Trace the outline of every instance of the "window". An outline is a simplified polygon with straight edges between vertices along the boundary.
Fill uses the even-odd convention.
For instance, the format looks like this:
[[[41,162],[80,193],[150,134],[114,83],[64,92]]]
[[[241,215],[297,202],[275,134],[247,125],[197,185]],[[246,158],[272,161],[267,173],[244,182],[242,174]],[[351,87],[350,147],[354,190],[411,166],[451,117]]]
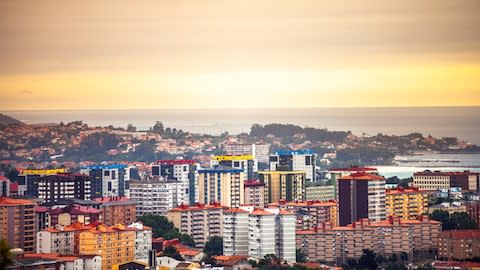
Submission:
[[[105,170],[104,172],[104,176],[110,176],[110,171],[109,170]]]

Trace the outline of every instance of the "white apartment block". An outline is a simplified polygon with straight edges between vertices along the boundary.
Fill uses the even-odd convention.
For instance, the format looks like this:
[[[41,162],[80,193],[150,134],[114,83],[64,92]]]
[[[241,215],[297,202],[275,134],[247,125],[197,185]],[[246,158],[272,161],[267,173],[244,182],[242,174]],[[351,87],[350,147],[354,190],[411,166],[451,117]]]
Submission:
[[[169,210],[179,205],[178,202],[178,197],[179,191],[183,189],[183,183],[176,181],[165,181],[161,178],[155,178],[155,179],[136,181],[132,181],[130,184],[130,191],[131,199],[137,202],[137,209],[136,207],[137,216],[148,215],[160,215],[165,216]]]
[[[53,254],[51,253],[60,254],[74,254],[75,243],[74,238],[74,229],[65,229],[59,225],[57,228],[48,228],[44,230],[37,232],[37,236],[36,253],[42,253]]]
[[[149,255],[150,250],[151,252],[152,246],[152,228],[145,226],[139,222],[135,222],[128,226],[129,229],[134,229],[136,233],[135,242],[135,260],[144,263],[148,263]]]
[[[263,259],[265,255],[270,254],[276,254],[275,249],[276,236],[275,231],[275,214],[269,212],[262,209],[257,209],[249,214],[249,249],[248,256],[259,259]]]
[[[243,255],[247,256],[249,252],[249,212],[245,210],[238,208],[232,208],[224,212],[223,235],[223,241],[224,255],[228,256],[239,255]]]
[[[294,151],[284,150],[280,150],[271,155],[270,156],[270,171],[306,171],[306,182],[316,182],[316,155],[310,150],[302,150]]]

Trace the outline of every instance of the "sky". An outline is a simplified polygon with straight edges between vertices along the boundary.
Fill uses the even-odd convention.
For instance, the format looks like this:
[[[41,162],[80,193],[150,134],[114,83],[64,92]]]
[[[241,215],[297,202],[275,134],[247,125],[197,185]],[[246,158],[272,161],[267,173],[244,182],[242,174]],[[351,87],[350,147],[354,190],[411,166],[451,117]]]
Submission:
[[[480,0],[332,1],[315,0],[275,1],[184,1],[180,0],[150,1],[0,1],[0,110],[196,108],[357,107],[420,106],[480,106]]]

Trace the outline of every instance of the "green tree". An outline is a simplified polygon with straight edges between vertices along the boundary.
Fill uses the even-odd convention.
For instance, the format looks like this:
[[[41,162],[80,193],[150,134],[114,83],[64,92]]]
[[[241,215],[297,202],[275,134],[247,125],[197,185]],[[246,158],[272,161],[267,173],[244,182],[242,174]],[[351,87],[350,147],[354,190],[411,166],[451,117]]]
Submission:
[[[1,239],[0,242],[0,270],[6,270],[9,265],[13,262],[13,256],[10,251],[10,248],[5,240]]]
[[[139,218],[139,219],[143,224],[152,228],[153,237],[158,238],[156,237],[161,237],[168,240],[176,238],[180,240],[184,244],[191,246],[195,246],[195,243],[193,239],[190,235],[180,233],[178,229],[174,227],[173,223],[169,222],[167,218],[163,216],[151,215],[145,215]]]
[[[446,211],[442,210],[435,210],[431,215],[431,219],[436,220],[442,222],[442,230],[460,230],[475,229],[476,225],[475,221],[465,212],[456,212],[451,215]]]
[[[302,253],[300,249],[296,249],[296,262],[303,263],[303,262],[307,262],[307,257],[305,253]]]
[[[223,238],[219,236],[212,236],[205,244],[204,251],[206,255],[211,256],[223,255]]]
[[[169,257],[173,258],[180,261],[184,261],[183,257],[180,254],[175,247],[171,246],[167,246],[163,251],[163,255]]]
[[[156,122],[152,129],[153,132],[161,134],[164,133],[164,127],[162,122],[160,121],[156,121]]]
[[[371,270],[377,269],[378,265],[375,259],[376,257],[376,255],[372,250],[366,249],[363,250],[363,255],[359,258],[358,263],[358,267],[361,269],[373,269]]]

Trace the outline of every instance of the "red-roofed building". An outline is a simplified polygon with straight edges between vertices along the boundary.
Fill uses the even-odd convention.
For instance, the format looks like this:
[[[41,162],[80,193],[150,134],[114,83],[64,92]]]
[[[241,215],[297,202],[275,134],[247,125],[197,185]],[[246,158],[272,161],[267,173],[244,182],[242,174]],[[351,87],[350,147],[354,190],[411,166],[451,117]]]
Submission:
[[[217,203],[211,204],[200,204],[198,203],[193,205],[181,205],[168,211],[167,214],[167,219],[174,224],[174,226],[180,230],[180,232],[185,233],[191,236],[195,242],[197,248],[203,248],[205,241],[206,243],[211,236],[222,236],[223,232],[223,220],[224,210],[228,209],[228,207],[224,207]]]
[[[460,187],[464,191],[475,191],[478,189],[479,173],[469,172],[471,171],[457,172],[448,172],[434,171],[426,170],[426,171],[414,173],[413,178],[413,185],[421,190],[430,191],[443,190],[447,190],[453,187]]]
[[[438,244],[438,252],[439,258],[459,260],[467,260],[480,257],[480,230],[461,230],[457,231],[451,230],[449,231],[445,231],[440,234]]]
[[[100,210],[100,221],[107,225],[124,224],[130,224],[136,221],[136,210],[137,202],[133,200],[124,197],[113,196],[109,197],[97,198],[93,200],[97,203]]]
[[[73,204],[62,208],[56,208],[49,210],[50,222],[49,226],[52,227],[56,226],[58,224],[63,226],[67,226],[73,223],[78,222],[85,224],[87,224],[101,220],[100,219],[100,210],[90,206],[84,206]]]
[[[34,209],[37,204],[33,201],[21,199],[16,199],[5,197],[0,197],[0,239],[5,239],[12,248],[22,248],[27,253],[35,252],[35,235],[36,217]]]
[[[334,226],[338,226],[338,203],[333,200],[331,201],[313,201],[291,202],[281,201],[278,203],[269,204],[269,207],[273,207],[287,210],[295,213],[296,217],[296,230],[305,230],[312,229],[322,223],[329,222]]]
[[[363,218],[367,218],[374,221],[382,220],[386,218],[385,205],[385,178],[378,175],[361,172],[356,172],[349,175],[338,178],[338,192],[339,214],[339,224],[342,226],[352,223]]]
[[[447,261],[434,261],[432,264],[433,269],[440,270],[479,270],[480,268],[480,264],[479,262],[475,262]]]
[[[242,269],[252,269],[252,267],[248,261],[248,256],[237,255],[235,256],[226,256],[222,255],[220,256],[214,256],[213,258],[216,262],[218,264],[224,267],[225,270]]]
[[[386,189],[386,198],[385,202],[386,212],[387,216],[397,216],[403,219],[416,219],[428,212],[428,204],[429,196],[427,192],[421,191],[417,188],[399,188],[395,189]]]

